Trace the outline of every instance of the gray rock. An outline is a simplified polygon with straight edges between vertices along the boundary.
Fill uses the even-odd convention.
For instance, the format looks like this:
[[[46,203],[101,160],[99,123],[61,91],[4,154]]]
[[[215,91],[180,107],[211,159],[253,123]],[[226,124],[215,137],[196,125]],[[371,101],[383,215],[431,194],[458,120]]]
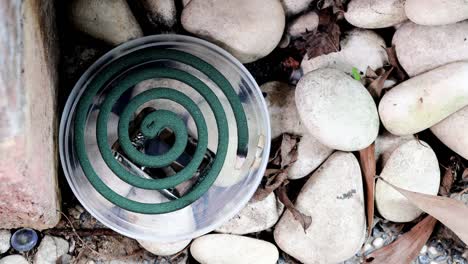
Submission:
[[[445,25],[454,23],[468,19],[468,1],[464,0],[453,0],[449,1],[437,0],[406,0],[405,7],[405,11],[409,19],[418,24],[429,26]]]
[[[468,130],[468,105],[460,110],[446,118],[431,128],[431,130],[436,137],[452,150],[460,155],[468,161],[468,138],[466,134]]]
[[[411,22],[405,23],[396,30],[392,41],[395,46],[397,56],[401,65],[410,76],[415,76],[427,71],[431,70],[449,63],[461,60],[468,60],[467,37],[468,39],[468,21],[464,21],[459,23],[442,26],[433,26],[433,27],[418,25]]]
[[[397,25],[407,20],[404,4],[405,4],[405,0],[353,0],[348,3],[347,10],[344,16],[349,23],[357,27],[364,28],[383,28]]]
[[[392,153],[383,170],[380,176],[389,182],[399,187],[410,191],[434,195],[438,192],[440,181],[440,172],[437,158],[434,152],[426,142],[416,140],[412,140],[400,146]],[[395,222],[408,222],[417,218],[422,212],[397,191],[390,186],[379,179],[376,184],[375,194],[376,206],[380,214],[388,220]]]
[[[0,264],[29,264],[29,262],[21,255],[10,255],[0,259]]]
[[[183,250],[191,241],[192,240],[185,240],[176,242],[168,243],[149,241],[138,240],[138,242],[143,248],[152,253],[159,256],[167,256],[175,254]]]
[[[0,230],[0,254],[2,254],[8,251],[10,247],[10,242],[11,234],[10,230]]]
[[[294,37],[298,37],[307,32],[310,32],[314,30],[318,27],[319,23],[319,17],[316,12],[312,11],[311,11],[300,16],[291,22],[288,26],[287,32],[290,36]]]
[[[284,251],[293,257],[306,264],[330,263],[338,263],[346,260],[353,256],[361,247],[365,240],[365,232],[366,226],[362,177],[358,161],[352,153],[336,152],[311,176],[302,189],[295,203],[296,208],[305,214],[312,217],[312,223],[305,232],[300,224],[289,211],[285,212],[275,228],[274,235],[275,242]]]
[[[259,88],[266,94],[265,99],[268,109],[270,117],[271,129],[271,137],[275,138],[284,133],[288,133],[298,135],[302,135],[308,133],[302,122],[297,111],[295,99],[295,88],[285,83],[273,81],[264,84]]]
[[[300,118],[310,134],[314,136],[319,142],[333,149],[348,151],[353,151],[365,148],[371,144],[377,137],[379,128],[379,119],[376,106],[370,94],[362,84],[339,70],[328,68],[323,68],[311,72],[302,77],[297,85],[295,94],[296,104]]]
[[[297,14],[307,9],[309,6],[313,1],[314,0],[282,0],[282,3],[284,7],[285,11],[287,15],[292,15]]]
[[[297,159],[291,166],[288,172],[288,179],[299,179],[307,176],[317,168],[332,154],[333,150],[319,142],[318,140],[311,135],[307,134],[304,134],[298,144],[298,152]]]
[[[345,34],[344,38],[340,43],[341,47],[340,51],[323,55],[310,59],[305,55],[301,63],[301,68],[305,74],[311,71],[322,68],[330,68],[337,69],[349,74],[352,73],[353,68],[356,68],[364,74],[369,66],[372,70],[376,70],[388,63],[388,58],[385,49],[385,41],[377,34],[371,30],[353,29]]]
[[[267,264],[276,264],[279,257],[278,249],[271,243],[261,240],[242,236],[222,234],[211,234],[195,239],[190,248],[191,254],[198,262],[203,263],[235,264],[244,263]]]
[[[260,201],[250,201],[237,215],[217,229],[216,232],[241,235],[250,233],[259,232],[270,228],[275,225],[283,211],[284,206],[279,202],[278,202],[274,193],[272,193],[264,199]]]
[[[143,3],[148,13],[150,19],[154,24],[159,25],[163,25],[167,27],[172,27],[176,24],[177,16],[175,1],[173,0],[144,0]]]
[[[120,44],[129,40],[143,36],[143,33],[139,25],[130,10],[129,6],[125,0],[75,0],[71,2],[71,10],[70,19],[75,26],[82,31],[98,39],[100,39],[114,45]]]
[[[68,241],[67,241],[62,238],[50,236],[46,235],[42,240],[38,248],[38,250],[34,257],[34,264],[52,264],[56,263],[59,258],[63,255],[67,254],[69,249],[69,245]]]
[[[397,136],[390,133],[386,131],[378,136],[375,142],[375,152],[376,162],[383,168],[393,152],[397,148],[403,144],[415,138],[413,135],[405,136]]]
[[[269,54],[277,45],[281,39],[285,25],[285,15],[279,0],[236,0],[232,1],[216,0],[191,0],[189,5],[185,7],[182,13],[181,21],[184,28],[188,31],[200,37],[216,43],[230,52],[243,63],[252,62]]]

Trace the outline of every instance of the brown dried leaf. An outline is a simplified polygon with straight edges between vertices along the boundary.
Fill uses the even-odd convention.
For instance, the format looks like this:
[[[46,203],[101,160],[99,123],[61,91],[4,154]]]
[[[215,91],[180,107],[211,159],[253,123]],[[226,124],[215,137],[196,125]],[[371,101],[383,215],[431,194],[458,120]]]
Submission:
[[[255,201],[259,201],[263,200],[269,195],[282,185],[287,179],[287,175],[288,175],[287,171],[282,170],[282,171],[273,177],[269,178],[267,183],[265,187],[259,187],[255,193],[253,198]]]
[[[278,198],[293,215],[296,221],[298,221],[301,225],[303,227],[304,231],[311,225],[312,221],[312,220],[311,216],[308,216],[302,213],[297,209],[296,209],[294,205],[289,198],[286,191],[286,184],[282,185],[275,193],[276,193]]]
[[[293,57],[290,56],[288,57],[282,61],[282,65],[285,70],[287,70],[291,69],[292,70],[301,68],[300,67],[300,62],[293,58]]]
[[[399,237],[398,239],[389,245],[375,251],[368,255],[365,262],[368,263],[383,263],[408,264],[417,257],[421,249],[426,243],[433,230],[437,220],[431,216],[426,216],[423,220],[416,225],[408,232]]]
[[[395,47],[393,44],[392,47],[386,48],[385,49],[385,50],[387,54],[390,65],[394,67],[396,72],[396,77],[400,82],[405,80],[408,79],[408,75],[406,73],[402,68],[398,61],[396,53]]]
[[[383,71],[376,79],[372,81],[368,87],[368,89],[373,98],[377,100],[381,97],[385,82],[388,78],[392,71],[393,71],[394,67],[393,67],[386,71],[382,69]]]
[[[336,22],[336,16],[331,13],[331,9],[327,9],[319,11],[319,26],[314,31],[306,33],[298,39],[294,40],[293,45],[302,55],[307,54],[308,58],[311,59],[318,56],[331,53],[336,52],[340,50],[340,39],[341,31],[339,26]]]
[[[450,195],[450,191],[455,180],[455,174],[456,172],[452,166],[451,164],[445,171],[444,176],[443,174],[441,185],[439,189],[439,194],[442,196],[448,196]]]
[[[359,151],[359,157],[365,185],[366,205],[366,209],[368,228],[368,234],[370,234],[374,217],[374,191],[376,171],[375,146],[374,142],[368,147],[364,149]]]
[[[297,160],[297,146],[299,142],[300,138],[298,136],[294,136],[287,134],[283,134],[283,138],[280,150],[281,156],[281,162],[280,164],[283,169],[293,163]]]
[[[379,178],[384,182],[391,186],[409,200],[413,204],[423,211],[429,214],[438,220],[451,230],[466,244],[468,244],[468,226],[465,221],[468,219],[468,207],[461,201],[445,197],[429,195],[410,191],[400,188],[388,182],[384,178]]]

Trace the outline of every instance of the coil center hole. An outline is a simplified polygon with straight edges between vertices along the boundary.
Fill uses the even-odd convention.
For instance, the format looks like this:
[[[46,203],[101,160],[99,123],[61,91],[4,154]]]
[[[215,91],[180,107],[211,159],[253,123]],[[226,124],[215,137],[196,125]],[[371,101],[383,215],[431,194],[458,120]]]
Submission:
[[[132,144],[137,150],[143,153],[156,156],[166,153],[174,144],[176,140],[176,134],[171,128],[167,127],[158,128],[157,121],[153,118],[148,118],[158,110],[151,107],[146,107],[139,112],[129,126],[129,133]],[[131,172],[142,177],[147,178],[159,179],[172,176],[184,169],[194,156],[197,146],[197,140],[193,137],[189,135],[187,140],[187,144],[183,153],[174,161],[168,166],[160,168],[141,167],[129,160],[125,153],[120,146],[118,140],[111,146],[115,154],[115,158],[125,167]],[[189,181],[182,183],[175,187],[167,190],[162,190],[163,194],[169,198],[176,199],[188,192],[197,181],[199,177],[205,173],[210,167],[214,160],[215,153],[207,149],[202,162],[198,169]]]

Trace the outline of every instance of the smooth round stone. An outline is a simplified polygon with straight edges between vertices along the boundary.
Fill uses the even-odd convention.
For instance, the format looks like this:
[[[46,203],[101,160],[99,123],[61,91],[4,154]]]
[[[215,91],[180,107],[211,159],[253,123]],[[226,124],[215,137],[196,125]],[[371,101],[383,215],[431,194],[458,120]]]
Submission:
[[[432,133],[441,141],[452,150],[461,156],[468,161],[468,135],[467,137],[468,129],[468,106],[456,112],[437,124],[431,128]]]
[[[454,62],[414,77],[396,86],[384,95],[379,104],[379,112],[381,121],[387,130],[393,134],[398,135],[405,135],[414,134],[433,126],[455,112],[468,105],[468,62]]]
[[[294,37],[298,37],[308,32],[310,32],[314,30],[318,27],[319,23],[319,17],[316,12],[312,11],[311,11],[300,16],[291,22],[288,26],[287,32],[290,36]]]
[[[70,18],[73,24],[80,30],[96,38],[107,42],[114,45],[117,45],[132,39],[138,38],[143,36],[143,33],[125,0],[76,0],[71,2],[71,11]]]
[[[192,255],[198,262],[203,263],[236,264],[243,263],[276,264],[279,257],[278,249],[271,243],[265,241],[252,238],[234,235],[220,234],[210,234],[198,238],[191,243],[190,251]]]
[[[414,135],[402,136],[397,136],[392,134],[386,131],[378,136],[375,142],[375,155],[376,161],[378,165],[383,168],[389,159],[394,150],[403,144],[409,141],[414,139]]]
[[[405,0],[351,0],[348,4],[346,13],[344,15],[346,20],[353,25],[360,28],[381,28],[390,27],[401,23],[407,20],[404,4],[405,4]]]
[[[443,25],[455,23],[464,20],[468,19],[468,2],[465,0],[452,0],[448,1],[444,0],[406,0],[405,6],[405,10],[406,14],[410,20],[418,24],[430,26]]]
[[[303,76],[297,85],[295,95],[297,108],[301,119],[308,130],[314,137],[329,148],[346,151],[353,151],[363,149],[370,145],[374,141],[378,134],[379,126],[379,120],[375,104],[370,94],[360,82],[355,80],[341,71],[329,68],[324,68],[313,71]]]
[[[309,6],[313,1],[314,0],[281,0],[282,3],[285,11],[288,16],[292,15],[297,14],[307,9]]]
[[[10,230],[0,230],[0,254],[2,254],[8,251],[10,247],[10,242],[11,234]]]
[[[305,232],[299,222],[295,220],[290,211],[286,211],[275,228],[274,235],[275,242],[285,252],[301,262],[308,264],[331,263],[340,263],[354,256],[359,251],[365,240],[365,232],[366,226],[362,177],[358,161],[352,153],[336,152],[309,178],[297,197],[295,205],[301,212],[312,217],[312,222],[310,226]]]
[[[284,206],[279,202],[278,202],[274,193],[272,193],[264,199],[260,201],[255,201],[251,200],[237,215],[217,229],[216,232],[241,235],[251,233],[259,232],[270,228],[274,226],[278,220],[283,211]]]
[[[21,255],[10,255],[5,257],[4,257],[0,259],[0,264],[29,264],[29,262]]]
[[[416,140],[412,140],[397,148],[392,154],[380,176],[389,182],[396,186],[406,190],[432,195],[437,195],[440,182],[440,172],[437,158],[434,152],[426,142]],[[395,222],[409,222],[417,218],[423,212],[413,205],[402,195],[392,187],[380,180],[377,180],[375,192],[376,206],[379,212],[385,219]]]
[[[305,134],[300,140],[298,144],[298,152],[297,159],[291,166],[288,172],[288,179],[299,179],[307,176],[317,168],[332,154],[333,151],[334,150],[326,146],[321,143],[311,135]]]
[[[157,25],[163,25],[167,27],[171,27],[176,24],[177,16],[175,0],[143,0],[143,4],[146,9],[148,13],[150,20]]]
[[[160,234],[164,232],[165,236],[155,237],[153,238],[166,242],[172,242],[174,238],[168,230],[170,230],[174,233],[181,234],[185,234],[192,233],[196,228],[196,222],[193,210],[193,206],[188,206],[184,208],[170,213],[156,215],[148,215],[129,212],[125,212],[127,221],[140,226],[143,228],[160,230]],[[161,203],[169,201],[169,199],[159,192],[154,190],[147,190],[135,188],[128,194],[127,198],[136,201],[144,203]]]
[[[285,15],[283,9],[279,0],[237,0],[233,1],[215,0],[191,0],[189,5],[185,7],[182,13],[181,21],[184,28],[188,31],[200,37],[216,43],[230,52],[243,63],[252,62],[269,54],[277,45],[281,39],[285,25]]]
[[[167,256],[175,254],[183,250],[191,241],[192,240],[185,240],[177,242],[169,243],[158,242],[150,241],[137,240],[140,245],[145,249],[155,255],[160,256]]]
[[[402,25],[395,33],[392,41],[395,46],[397,55],[399,62],[409,76],[414,76],[419,74],[456,61],[464,60],[468,60],[468,21],[464,21],[459,23],[442,26],[433,26],[431,27],[419,25],[409,22]]]
[[[302,122],[297,111],[295,99],[295,88],[285,83],[275,81],[263,84],[260,88],[264,94],[270,118],[271,128],[271,137],[275,138],[284,133],[299,135],[307,134],[307,131]]]
[[[59,237],[55,237],[46,235],[42,240],[38,248],[38,250],[34,257],[34,264],[42,264],[57,263],[60,257],[68,253],[69,247],[69,242],[64,239]]]
[[[346,33],[344,39],[340,42],[341,50],[337,52],[335,52],[309,59],[307,55],[302,59],[301,66],[304,74],[317,69],[324,68],[331,68],[340,70],[351,75],[353,68],[358,69],[363,75],[369,66],[372,70],[376,70],[382,67],[388,63],[388,59],[387,54],[384,48],[386,45],[384,40],[377,34],[370,30],[354,29]]]

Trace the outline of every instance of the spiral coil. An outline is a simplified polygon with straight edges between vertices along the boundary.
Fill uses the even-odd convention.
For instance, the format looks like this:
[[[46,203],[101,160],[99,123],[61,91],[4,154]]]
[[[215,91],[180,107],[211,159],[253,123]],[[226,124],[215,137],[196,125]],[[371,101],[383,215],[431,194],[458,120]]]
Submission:
[[[86,89],[79,100],[73,125],[74,145],[79,162],[84,173],[91,184],[101,195],[116,206],[132,212],[146,214],[159,214],[171,212],[181,209],[191,204],[207,192],[215,181],[225,162],[229,143],[229,132],[226,114],[218,97],[203,81],[188,72],[175,68],[158,65],[150,62],[162,60],[176,61],[196,69],[210,79],[224,93],[235,116],[238,140],[237,149],[239,156],[247,153],[249,133],[246,115],[239,97],[230,83],[223,74],[207,62],[191,54],[179,50],[150,46],[124,55],[104,67],[89,80]],[[150,168],[161,168],[169,165],[181,155],[187,147],[188,133],[184,122],[176,113],[161,109],[150,112],[143,117],[138,129],[145,138],[152,139],[158,136],[163,129],[170,129],[175,136],[175,141],[168,151],[159,155],[148,155],[136,148],[129,133],[129,127],[138,108],[149,101],[153,100],[166,99],[183,106],[195,122],[198,140],[193,157],[185,167],[174,175],[164,178],[144,178],[131,172],[115,158],[115,154],[108,142],[108,129],[107,124],[114,105],[128,90],[144,80],[159,78],[176,80],[186,84],[198,92],[208,104],[215,117],[218,135],[217,149],[213,161],[197,180],[196,184],[184,195],[176,199],[161,203],[144,203],[132,200],[117,193],[104,183],[92,165],[86,149],[85,134],[89,111],[98,95],[104,87],[112,87],[101,104],[96,124],[96,137],[99,151],[105,163],[118,178],[132,186],[148,190],[162,190],[172,188],[192,178],[200,166],[207,151],[209,134],[205,118],[196,103],[186,94],[168,87],[154,87],[137,95],[131,99],[121,113],[118,123],[118,142],[127,159],[139,166]]]

